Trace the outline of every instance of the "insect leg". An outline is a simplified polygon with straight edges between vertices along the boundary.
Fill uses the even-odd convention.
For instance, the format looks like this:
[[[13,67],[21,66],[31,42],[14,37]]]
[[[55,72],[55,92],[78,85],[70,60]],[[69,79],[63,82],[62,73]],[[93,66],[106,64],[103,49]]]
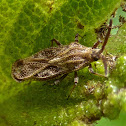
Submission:
[[[74,85],[69,95],[68,96],[67,100],[68,100],[73,91],[77,85],[77,84],[79,80],[76,70],[74,73]]]
[[[92,49],[96,48],[100,43],[103,43],[101,42],[103,41],[99,40],[93,45]]]
[[[58,41],[59,40],[53,39],[51,41],[51,46],[53,46],[53,42],[54,42],[59,46],[63,45]]]
[[[58,79],[59,80],[54,81],[54,85],[56,85],[62,81],[68,74],[65,74]]]
[[[78,36],[81,36],[77,33],[75,36],[75,42],[78,42]]]
[[[90,73],[100,76],[104,77],[108,77],[105,75],[104,75],[94,72],[94,71],[91,64],[90,64],[88,68]],[[106,74],[106,69],[105,72]]]

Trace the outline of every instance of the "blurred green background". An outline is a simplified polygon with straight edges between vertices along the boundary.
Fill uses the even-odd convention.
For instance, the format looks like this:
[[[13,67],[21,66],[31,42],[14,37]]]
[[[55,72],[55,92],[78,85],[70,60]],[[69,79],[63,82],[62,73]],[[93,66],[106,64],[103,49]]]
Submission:
[[[126,111],[125,113],[124,111],[120,113],[119,117],[115,120],[110,120],[106,118],[103,118],[99,121],[96,122],[99,123],[95,125],[100,126],[125,126],[126,124],[126,119],[125,121],[126,115]]]

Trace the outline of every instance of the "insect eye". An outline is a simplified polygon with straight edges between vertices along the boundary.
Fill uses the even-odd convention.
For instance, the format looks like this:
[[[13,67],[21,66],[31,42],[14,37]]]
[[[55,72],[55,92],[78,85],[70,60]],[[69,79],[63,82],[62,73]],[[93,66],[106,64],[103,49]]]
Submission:
[[[96,61],[100,59],[98,57],[94,57],[94,61]]]
[[[92,58],[94,62],[95,61],[99,60],[99,56],[95,55],[97,54],[92,54]]]

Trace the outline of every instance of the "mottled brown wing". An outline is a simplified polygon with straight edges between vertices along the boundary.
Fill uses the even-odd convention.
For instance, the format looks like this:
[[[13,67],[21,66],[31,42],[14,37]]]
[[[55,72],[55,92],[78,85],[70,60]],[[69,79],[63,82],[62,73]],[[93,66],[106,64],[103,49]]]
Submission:
[[[66,49],[69,47],[66,45],[65,46],[61,46],[48,48],[38,52],[38,53],[35,54],[28,58],[39,59],[48,59],[48,60],[52,59],[57,56],[57,55],[61,53]]]
[[[51,79],[59,76],[60,75],[66,74],[71,72],[76,71],[83,68],[84,67],[86,67],[89,63],[87,58],[85,57],[89,57],[87,52],[90,51],[90,48],[86,48],[78,43],[74,42],[67,46],[67,48],[65,48],[61,51],[58,52],[57,55],[56,55],[48,61],[49,65],[47,66],[39,72],[36,73],[33,77],[34,79],[43,80]]]
[[[46,67],[47,65],[48,67],[48,61],[43,59],[44,60],[37,61],[39,60],[35,61],[31,60],[33,61],[30,60],[18,60],[13,64],[12,69],[12,76],[15,80],[20,81],[25,80],[30,78],[35,74]]]
[[[36,79],[37,80],[46,80],[55,78],[62,75],[67,74],[71,72],[76,71],[83,67],[85,66],[83,65],[87,66],[88,63],[86,59],[82,61],[82,60],[79,59],[79,61],[77,56],[77,59],[75,62],[72,60],[67,61],[65,62],[61,65],[58,64],[54,65],[49,65],[47,66],[39,72],[36,73],[32,78]]]
[[[52,47],[41,51],[29,57],[24,59],[18,60],[13,64],[12,69],[12,76],[16,81],[20,81],[32,78],[34,75],[38,73],[44,69],[45,69],[49,66],[51,65],[48,62],[49,60],[53,58],[60,53],[66,48],[68,47],[65,46],[61,46],[59,47]]]
[[[37,73],[33,76],[33,79],[40,80],[46,80],[55,78],[68,72],[67,69],[63,68],[59,66],[54,65],[50,65],[44,68],[44,69]]]
[[[90,48],[86,48],[80,44],[76,42],[74,42],[67,46],[52,47],[41,51],[25,59],[16,61],[13,65],[12,70],[12,75],[15,80],[20,81],[28,79],[33,79],[44,80],[51,79],[60,75],[68,73],[79,70],[88,65],[88,61],[90,61],[91,60],[86,58],[90,58],[89,54],[90,50]]]

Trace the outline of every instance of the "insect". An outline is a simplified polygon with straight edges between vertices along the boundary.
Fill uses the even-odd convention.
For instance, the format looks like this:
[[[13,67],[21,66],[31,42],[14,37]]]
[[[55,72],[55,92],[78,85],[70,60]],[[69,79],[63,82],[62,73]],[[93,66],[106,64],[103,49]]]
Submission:
[[[100,74],[94,72],[92,68],[91,63],[100,59],[103,61],[105,72],[105,76],[107,76],[107,64],[106,57],[101,53],[103,52],[109,37],[112,25],[112,20],[111,18],[109,25],[108,30],[106,35],[102,46],[100,50],[96,47],[98,46],[100,42],[99,41],[94,44],[93,47],[87,47],[80,44],[79,45],[78,38],[78,33],[75,37],[75,42],[73,42],[68,45],[63,45],[58,41],[55,39],[52,40],[52,46],[54,41],[58,46],[56,47],[51,47],[43,50],[27,58],[18,60],[13,64],[12,69],[12,77],[18,82],[30,79],[41,80],[47,80],[59,77],[55,82],[54,80],[54,84],[56,84],[58,83],[66,77],[69,73],[74,72],[74,82],[75,84],[72,90],[74,89],[77,84],[79,80],[77,73],[77,71],[83,68],[88,66],[90,72],[94,74],[104,76]]]

